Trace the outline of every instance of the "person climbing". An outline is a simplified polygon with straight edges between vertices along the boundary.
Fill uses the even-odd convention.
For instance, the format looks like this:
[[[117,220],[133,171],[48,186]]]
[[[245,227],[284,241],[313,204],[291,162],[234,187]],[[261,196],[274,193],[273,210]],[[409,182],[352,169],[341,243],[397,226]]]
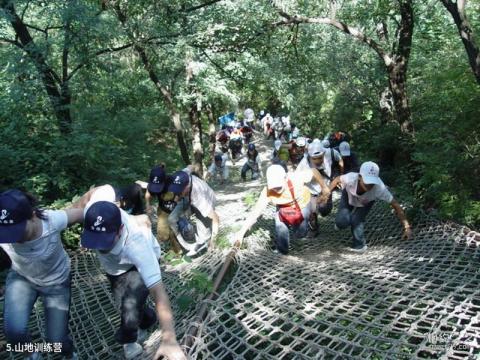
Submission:
[[[242,140],[243,136],[241,132],[241,126],[237,126],[237,128],[231,133],[229,143],[229,148],[231,152],[231,158],[235,166],[235,161],[242,152]]]
[[[290,116],[283,116],[281,119],[283,126],[283,133],[282,135],[285,141],[289,141],[291,136],[292,127],[290,121]]]
[[[291,124],[291,135],[289,139],[287,140],[289,141],[297,139],[300,135],[300,130],[296,124],[292,123]]]
[[[246,175],[248,171],[252,171],[251,180],[255,180],[263,177],[261,166],[261,159],[259,154],[254,144],[249,144],[248,147],[246,157],[246,161],[243,166],[241,170],[241,177],[243,181],[246,181]]]
[[[81,245],[86,248],[95,250],[101,265],[105,271],[110,282],[112,294],[120,310],[121,323],[115,334],[116,341],[123,345],[124,355],[128,360],[138,356],[144,351],[139,343],[146,337],[148,328],[155,324],[157,317],[160,323],[162,334],[162,341],[154,357],[164,356],[170,359],[186,359],[177,341],[170,302],[164,286],[158,261],[161,253],[160,247],[151,231],[151,224],[146,215],[134,216],[128,214],[113,203],[114,197],[114,190],[109,184],[93,190],[85,211],[84,229],[81,235]],[[147,305],[147,298],[150,293],[155,304],[156,312]]]
[[[335,189],[340,184],[342,188],[342,194],[335,220],[336,227],[340,229],[344,229],[350,226],[353,237],[353,241],[351,250],[357,252],[363,252],[367,250],[367,246],[364,231],[364,223],[366,217],[376,200],[382,200],[390,204],[403,226],[403,239],[410,239],[412,236],[412,230],[403,210],[379,177],[379,168],[376,163],[369,161],[362,164],[358,173],[352,172],[338,177],[333,180],[330,185],[330,190]]]
[[[344,164],[341,156],[339,152],[333,148],[325,147],[327,139],[322,141],[318,139],[314,139],[310,145],[309,143],[309,147],[320,147],[324,149],[318,160],[315,162],[318,164],[317,168],[328,183],[333,179],[338,176],[344,173]],[[338,170],[335,170],[335,164],[338,164]]]
[[[265,110],[260,110],[260,111],[257,116],[257,123],[259,127],[259,129],[263,129],[263,118],[264,118],[266,114]]]
[[[289,230],[296,232],[297,237],[301,238],[306,236],[308,228],[307,222],[310,214],[310,192],[305,185],[311,182],[313,178],[320,186],[322,190],[322,194],[318,199],[319,202],[325,202],[331,192],[316,169],[309,169],[299,172],[287,173],[283,167],[279,165],[270,165],[266,171],[267,186],[263,188],[258,200],[253,209],[245,221],[241,229],[237,234],[235,238],[236,242],[241,242],[249,229],[255,224],[258,219],[265,211],[269,203],[276,205],[275,222],[275,246],[277,251],[282,254],[287,254],[290,240]]]
[[[356,154],[352,151],[348,142],[344,141],[339,144],[339,152],[342,157],[344,168],[344,172],[345,174],[351,172],[358,172],[359,170],[359,163]]]
[[[195,215],[197,219],[195,237],[195,243],[191,246],[186,247],[188,256],[193,256],[206,249],[209,243],[212,247],[218,233],[219,223],[219,218],[215,208],[216,200],[215,193],[206,182],[193,174],[189,173],[187,169],[175,172],[172,176],[173,180],[168,187],[168,190],[176,195],[177,206],[169,216],[168,221],[180,244],[186,243],[178,223],[181,218],[189,215],[190,211]]]
[[[212,178],[220,177],[220,183],[223,184],[228,178],[229,174],[229,170],[226,164],[228,158],[228,154],[224,153],[225,154],[216,154],[205,176],[205,182]]]
[[[325,138],[329,140],[330,147],[337,149],[340,143],[344,141],[349,142],[350,142],[351,138],[349,134],[345,132],[341,131],[337,131],[326,135],[328,136]]]
[[[240,130],[242,134],[244,144],[247,145],[250,143],[253,136],[253,128],[249,125],[244,125],[246,126],[242,126]]]
[[[291,141],[289,147],[289,158],[290,162],[294,168],[296,168],[300,162],[305,156],[306,144],[307,146],[306,139],[303,137],[299,137],[296,139]]]
[[[311,194],[311,212],[308,224],[311,231],[316,234],[318,227],[318,214],[324,217],[330,214],[333,207],[332,195],[331,192],[326,202],[320,203],[317,200],[323,191],[316,181],[311,181],[307,186]],[[297,167],[296,171],[304,171],[311,168],[316,169],[322,174],[326,184],[329,184],[329,177],[324,174],[324,157],[327,150],[322,146],[321,142],[317,140],[309,144],[307,157],[302,159]]]
[[[139,215],[144,213],[144,207],[142,199],[143,195],[142,187],[138,184],[134,183],[123,187],[115,187],[116,201],[123,210],[132,215]]]
[[[0,194],[0,246],[11,260],[11,266],[6,279],[3,316],[5,337],[11,345],[32,343],[28,328],[29,319],[35,303],[41,296],[44,308],[46,341],[50,343],[61,343],[61,354],[66,358],[77,359],[73,343],[70,337],[68,324],[69,320],[71,296],[71,273],[70,260],[62,244],[61,232],[69,226],[83,221],[83,208],[87,202],[86,194],[68,208],[61,210],[44,210],[39,207],[34,196],[16,189],[10,189]],[[41,353],[35,351],[27,359],[41,359]]]
[[[272,135],[273,137],[273,128],[272,130],[273,119],[269,112],[263,117],[262,122],[264,133],[268,140]]]
[[[221,149],[227,148],[228,150],[228,145],[230,138],[230,132],[227,127],[226,125],[223,125],[220,131],[217,132],[216,137],[216,148]]]
[[[168,186],[171,181],[171,177],[166,174],[164,165],[158,165],[151,169],[145,197],[146,209],[148,215],[152,218],[154,209],[151,203],[154,198],[156,198],[158,202],[157,211],[157,225],[156,238],[159,244],[164,242],[168,242],[175,253],[181,253],[181,248],[177,241],[175,236],[168,223],[168,217],[175,207],[176,203],[174,200],[175,195],[173,193],[166,191]]]
[[[281,139],[282,134],[283,136],[284,125],[281,118],[277,116],[273,120],[272,128],[274,132],[274,139]]]
[[[253,110],[254,109],[248,108],[244,111],[244,115],[245,125],[253,129],[255,128],[254,122],[255,120],[255,114]]]

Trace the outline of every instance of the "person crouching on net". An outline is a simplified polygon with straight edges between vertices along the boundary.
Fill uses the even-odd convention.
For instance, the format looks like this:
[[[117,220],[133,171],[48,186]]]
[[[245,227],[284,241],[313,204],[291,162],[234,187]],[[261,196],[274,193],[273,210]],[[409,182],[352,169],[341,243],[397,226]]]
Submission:
[[[62,244],[60,232],[69,226],[83,221],[83,207],[86,202],[85,195],[69,208],[62,210],[43,210],[38,207],[36,199],[31,195],[16,189],[11,189],[0,194],[0,245],[7,254],[11,260],[12,266],[7,276],[4,303],[4,328],[5,336],[12,348],[17,344],[31,344],[31,337],[28,331],[29,318],[36,300],[41,297],[43,301],[47,342],[61,344],[61,352],[65,359],[78,359],[69,333],[68,323],[70,310],[71,288],[71,273],[70,260]],[[34,352],[27,358],[32,360],[41,359],[41,352]]]
[[[314,179],[318,182],[322,190],[321,196],[317,197],[319,202],[325,202],[330,195],[330,191],[319,172],[315,169],[307,169],[301,172],[287,173],[281,165],[270,165],[266,171],[267,185],[262,191],[258,200],[252,211],[245,221],[235,240],[240,243],[249,229],[253,226],[266,209],[269,203],[276,205],[275,222],[275,240],[276,252],[287,255],[290,241],[289,229],[294,230],[298,238],[306,237],[308,229],[308,221],[311,209],[310,202],[311,195],[309,189],[305,186]]]
[[[364,231],[364,223],[367,215],[376,200],[382,200],[390,204],[403,226],[403,239],[411,239],[412,233],[411,227],[400,204],[396,201],[379,176],[379,168],[376,163],[369,161],[361,165],[359,173],[352,172],[338,177],[333,180],[330,185],[330,190],[335,189],[340,184],[342,188],[342,194],[335,220],[337,228],[344,229],[350,226],[353,237],[353,241],[351,250],[355,252],[363,252],[367,250],[367,246]]]
[[[169,360],[182,360],[186,358],[177,341],[170,302],[163,283],[158,259],[160,258],[160,247],[151,231],[151,224],[146,215],[136,216],[129,215],[114,203],[114,191],[111,186],[107,185],[96,189],[92,194],[89,202],[86,206],[84,225],[84,229],[81,236],[81,244],[84,248],[95,249],[99,260],[106,273],[111,285],[113,296],[121,312],[121,321],[120,326],[115,335],[116,341],[123,345],[124,354],[127,359],[131,359],[141,354],[144,350],[139,343],[146,337],[147,329],[155,323],[157,316],[160,323],[162,332],[162,341],[155,355],[155,359],[165,355]],[[147,299],[149,294],[153,297],[156,313],[147,305]]]

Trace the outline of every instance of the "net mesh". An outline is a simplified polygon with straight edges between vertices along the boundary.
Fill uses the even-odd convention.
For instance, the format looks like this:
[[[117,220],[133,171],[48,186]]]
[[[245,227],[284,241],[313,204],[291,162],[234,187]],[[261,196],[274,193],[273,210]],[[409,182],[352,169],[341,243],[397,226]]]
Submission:
[[[273,233],[273,208],[269,208],[245,240],[246,246],[237,253],[235,265],[229,276],[229,282],[216,300],[208,302],[209,310],[206,320],[198,324],[199,330],[187,355],[193,359],[284,359],[403,359],[426,358],[471,359],[480,357],[480,291],[479,250],[480,234],[453,223],[442,223],[427,217],[418,218],[414,227],[414,238],[408,242],[401,239],[401,227],[388,206],[378,203],[371,209],[365,226],[369,249],[363,254],[348,253],[345,248],[350,245],[351,235],[348,230],[335,231],[333,214],[320,220],[318,237],[292,240],[290,254],[286,256],[274,254],[269,247]],[[118,311],[111,295],[108,282],[95,255],[90,252],[72,252],[72,280],[71,333],[80,359],[123,359],[122,347],[114,341],[114,334],[120,322]],[[181,339],[193,322],[196,312],[202,303],[198,294],[192,293],[191,282],[197,272],[201,272],[213,279],[229,250],[213,249],[191,262],[175,266],[162,266],[164,282],[170,297],[175,316],[177,335]],[[247,205],[241,198],[251,190],[258,190],[259,185],[238,184],[218,189],[219,211],[224,229],[229,229],[244,218]],[[37,302],[31,317],[30,326],[33,342],[41,342],[45,337],[41,302]],[[154,331],[145,344],[145,351],[141,358],[151,358],[161,339],[161,331]],[[1,359],[22,359],[21,355],[1,351]],[[44,354],[44,358],[55,359],[59,356]],[[184,298],[195,299],[185,305]],[[5,345],[2,331],[0,342]]]

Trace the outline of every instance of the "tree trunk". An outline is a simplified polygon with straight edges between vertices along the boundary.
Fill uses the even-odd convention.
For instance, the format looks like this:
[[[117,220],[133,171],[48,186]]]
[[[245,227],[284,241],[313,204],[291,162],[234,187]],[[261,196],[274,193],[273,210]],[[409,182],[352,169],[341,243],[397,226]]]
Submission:
[[[393,45],[393,51],[389,53],[378,43],[360,30],[338,20],[330,18],[310,18],[297,15],[292,16],[279,9],[277,10],[280,16],[286,19],[273,24],[275,26],[305,23],[312,24],[326,24],[332,26],[369,46],[379,57],[384,63],[388,77],[390,89],[394,106],[394,113],[395,119],[399,124],[402,132],[413,135],[414,129],[409,104],[406,87],[408,64],[411,48],[414,25],[414,13],[412,4],[413,0],[398,0],[401,18],[397,32],[397,36]],[[382,31],[387,35],[388,31],[382,23]]]
[[[209,153],[211,154],[212,162],[215,154],[216,140],[216,123],[213,108],[209,103],[206,107],[206,111],[208,119],[209,129]]]
[[[392,94],[392,98],[394,106],[395,117],[403,133],[413,135],[414,130],[409,102],[406,85],[407,83],[407,76],[408,64],[410,56],[414,25],[414,13],[412,4],[412,0],[400,0],[400,6],[401,20],[398,32],[398,37],[391,56],[385,56],[384,60],[387,70],[390,90]]]
[[[197,104],[195,101],[191,106],[189,113],[189,117],[192,130],[193,140],[193,165],[196,172],[203,177],[203,159],[202,134],[201,122],[200,118]]]
[[[392,96],[396,120],[399,124],[402,132],[412,134],[414,130],[411,118],[411,113],[406,88],[406,69],[402,62],[392,64],[387,68],[389,81],[389,85]]]
[[[449,0],[441,0],[446,9],[449,11],[452,16],[467,53],[469,63],[478,84],[480,85],[480,52],[479,47],[476,43],[474,36],[473,30],[466,16],[465,9],[466,0],[459,0],[455,3]]]
[[[183,161],[184,161],[185,165],[189,165],[191,163],[190,160],[188,149],[186,144],[183,130],[180,118],[180,114],[177,112],[175,107],[172,107],[170,110],[171,119],[175,129],[177,141],[181,155]]]
[[[135,43],[134,48],[141,60],[151,80],[162,96],[170,112],[170,117],[176,131],[177,143],[179,147],[182,159],[186,165],[190,165],[190,160],[185,140],[185,137],[180,118],[180,115],[174,102],[172,93],[165,87],[164,87],[156,73],[155,69],[148,56],[144,47],[138,44],[133,34],[127,33],[130,39]],[[127,15],[122,11],[117,3],[113,3],[116,15],[119,20],[126,29]]]
[[[36,45],[26,25],[18,15],[14,7],[13,1],[3,0],[0,3],[0,7],[4,9],[9,18],[16,35],[20,41],[22,48],[33,62],[40,76],[44,87],[47,93],[55,115],[57,119],[59,129],[62,134],[66,134],[70,133],[72,120],[70,110],[70,106],[71,98],[67,82],[62,82],[58,76],[54,71],[47,63],[42,53]]]

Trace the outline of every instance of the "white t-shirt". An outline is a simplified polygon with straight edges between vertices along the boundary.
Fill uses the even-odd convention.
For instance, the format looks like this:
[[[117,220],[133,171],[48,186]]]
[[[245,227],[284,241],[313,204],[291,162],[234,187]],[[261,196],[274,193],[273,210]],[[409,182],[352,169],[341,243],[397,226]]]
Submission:
[[[327,148],[325,153],[324,156],[324,161],[322,166],[318,167],[319,170],[322,169],[328,177],[331,177],[332,153],[333,151],[333,156],[336,161],[338,162],[343,159],[342,158],[340,154],[337,150],[333,149]]]
[[[105,254],[97,251],[97,255],[101,264],[107,273],[111,275],[120,275],[128,271],[134,265],[140,274],[147,288],[151,287],[162,281],[160,268],[158,260],[161,254],[161,249],[150,229],[138,225],[133,216],[120,209],[122,220],[124,226],[122,234],[120,238],[112,250]]]
[[[393,199],[393,196],[382,181],[380,184],[375,184],[372,189],[368,191],[361,195],[357,195],[357,191],[358,179],[359,174],[351,172],[340,177],[342,189],[346,189],[348,195],[349,205],[356,207],[362,207],[366,206],[370,202],[376,200],[382,200],[390,204]]]
[[[12,269],[36,285],[43,286],[59,285],[68,279],[70,272],[70,259],[63,247],[61,240],[61,231],[65,229],[68,224],[68,220],[66,212],[62,210],[45,210],[46,220],[42,220],[42,235],[37,239],[23,243],[0,244],[12,261]]]
[[[322,191],[321,187],[318,183],[313,177],[312,180],[304,185],[309,189],[311,194],[315,195],[319,195]],[[316,167],[312,167],[308,159],[308,157],[304,157],[300,162],[297,167],[295,171],[296,172],[303,172],[306,170],[311,170],[309,169],[314,168]]]
[[[206,182],[199,178],[193,175],[191,176],[192,182],[192,187],[190,197],[190,205],[196,208],[200,213],[203,217],[208,217],[215,208],[216,201],[216,197],[214,192]]]

